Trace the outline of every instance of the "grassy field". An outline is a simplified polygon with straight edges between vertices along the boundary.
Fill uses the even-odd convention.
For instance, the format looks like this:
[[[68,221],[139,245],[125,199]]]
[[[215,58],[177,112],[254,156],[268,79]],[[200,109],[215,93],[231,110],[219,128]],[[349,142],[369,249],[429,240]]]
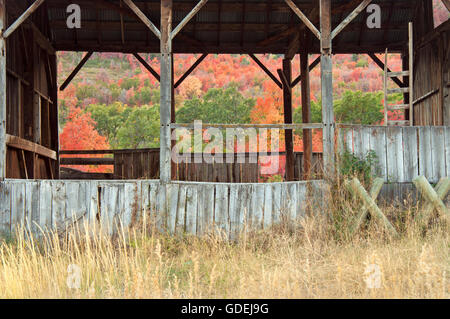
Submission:
[[[399,238],[389,238],[376,223],[372,223],[351,237],[346,230],[346,224],[333,217],[307,217],[296,225],[282,226],[262,232],[244,234],[238,242],[230,243],[217,235],[200,238],[188,237],[176,238],[159,234],[153,231],[150,226],[139,226],[113,239],[95,235],[88,236],[72,231],[63,236],[54,234],[39,242],[23,236],[1,242],[0,247],[0,298],[359,298],[449,298],[450,269],[448,224],[436,223],[426,228],[414,223],[414,210],[400,211],[393,208],[389,216],[401,233]],[[369,288],[370,283],[376,287]]]

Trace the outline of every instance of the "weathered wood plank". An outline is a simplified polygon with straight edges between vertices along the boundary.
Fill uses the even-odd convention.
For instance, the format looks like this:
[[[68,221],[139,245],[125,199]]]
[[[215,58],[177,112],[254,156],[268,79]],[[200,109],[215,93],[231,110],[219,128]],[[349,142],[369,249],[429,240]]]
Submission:
[[[432,159],[433,161],[432,153],[433,151],[431,147],[431,127],[421,127],[417,130],[419,130],[419,175],[425,176],[430,181],[433,176],[433,170]]]
[[[168,199],[168,206],[167,213],[168,211],[167,220],[167,229],[168,233],[173,234],[175,233],[176,221],[179,197],[179,185],[177,184],[168,184],[167,187],[168,193],[167,191]]]
[[[433,164],[433,173],[432,178],[428,180],[431,183],[437,183],[441,178],[446,176],[445,141],[445,127],[431,127],[431,148],[433,152],[432,156]]]
[[[40,188],[39,211],[39,226],[44,232],[52,229],[52,207],[53,203],[52,196],[52,182],[44,180],[40,182]]]
[[[67,183],[59,181],[52,181],[50,187],[51,185],[52,199],[52,229],[59,231],[61,230],[60,227],[63,223],[66,218],[66,187]]]
[[[386,128],[387,152],[387,157],[388,177],[389,181],[394,182],[404,182],[403,165],[403,150],[402,131],[402,127],[393,127],[391,126]]]
[[[217,184],[215,187],[216,196],[214,214],[214,218],[215,224],[218,229],[219,230],[228,235],[229,231],[229,211],[228,207],[229,201],[228,202],[229,196],[229,189],[228,185],[224,184]]]
[[[306,216],[307,208],[309,200],[307,196],[307,183],[305,182],[301,182],[303,183],[299,183],[296,185],[297,189],[297,194],[296,192],[297,200],[297,206],[295,206],[297,212],[296,216],[296,220],[297,220]]]
[[[193,235],[196,235],[197,231],[197,206],[198,200],[197,187],[193,186],[189,187],[188,187],[187,191],[186,200],[186,232]]]
[[[262,185],[252,185],[251,204],[251,221],[250,223],[252,228],[258,229],[262,228],[264,205],[264,186]]]
[[[181,235],[185,232],[186,214],[186,202],[187,186],[185,185],[180,185],[178,194],[179,198],[179,202],[178,203],[176,220],[175,231],[176,234]]]
[[[229,205],[229,214],[230,224],[229,235],[232,240],[234,240],[237,238],[236,236],[238,232],[238,226],[239,228],[238,222],[239,224],[240,209],[239,211],[240,204],[238,196],[240,195],[239,190],[239,185],[235,184],[231,184],[230,186]]]
[[[264,210],[263,223],[264,229],[268,229],[272,226],[272,222],[273,198],[272,187],[270,184],[266,184],[265,186],[264,184]]]
[[[214,218],[215,196],[215,189],[214,185],[205,185],[204,201],[205,201],[204,205],[203,224],[204,229],[205,233],[210,233],[212,228],[214,225]]]
[[[11,184],[11,231],[13,235],[17,229],[18,230],[24,226],[25,220],[25,183],[19,182],[15,182]]]
[[[387,157],[386,132],[386,127],[374,127],[370,129],[370,148],[376,153],[378,161],[379,166],[379,170],[380,177],[384,179],[385,183],[388,179]]]
[[[11,183],[7,182],[0,182],[0,236],[10,236],[11,226]]]
[[[403,140],[404,148],[403,146],[404,168],[404,178],[407,182],[411,181],[418,176],[419,170],[417,142],[418,131],[416,127],[403,127]]]
[[[284,212],[285,214],[285,210],[283,206],[282,208],[281,197],[281,188],[282,184],[280,183],[275,183],[274,182],[272,192],[273,190],[273,204],[272,223],[275,224],[279,224],[281,221],[281,217]]]
[[[26,198],[26,204],[25,221],[27,229],[34,234],[39,234],[39,216],[40,212],[39,210],[40,190],[40,186],[39,182],[33,181],[31,182],[26,182],[25,186]]]

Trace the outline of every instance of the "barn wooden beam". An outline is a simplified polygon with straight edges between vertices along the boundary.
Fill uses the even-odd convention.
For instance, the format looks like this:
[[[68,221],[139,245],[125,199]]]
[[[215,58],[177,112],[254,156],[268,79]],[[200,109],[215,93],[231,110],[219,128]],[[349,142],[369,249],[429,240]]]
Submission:
[[[303,47],[300,56],[300,75],[302,84],[301,85],[302,111],[302,121],[304,124],[311,123],[311,110],[310,87],[310,76],[309,57],[307,47]],[[312,152],[312,131],[308,129],[303,129],[303,155],[304,153],[303,162],[303,169],[304,175],[302,179],[309,180],[311,176]]]
[[[6,142],[6,84],[7,80],[6,59],[6,40],[3,34],[0,34],[0,180],[3,180],[6,176],[6,149],[7,151]],[[0,31],[2,31],[6,25],[6,8],[5,4],[6,0],[0,0]]]
[[[130,0],[123,0],[129,7],[139,18],[160,40],[161,38],[161,33],[160,31],[140,9]]]
[[[6,39],[7,38],[25,21],[32,13],[36,11],[39,7],[46,0],[36,0],[16,21],[12,23],[8,29],[3,33],[3,37]],[[5,24],[3,27],[7,26]]]
[[[371,53],[368,54],[368,55],[375,63],[377,65],[383,70],[385,69],[385,65],[375,54]],[[393,77],[392,80],[400,87],[404,87],[404,83],[397,77]],[[392,72],[388,67],[387,72]]]
[[[283,83],[283,95],[284,117],[284,124],[293,124],[292,95],[291,83],[292,79],[292,63],[291,59],[284,58],[282,63],[283,67],[283,70],[277,70]],[[286,181],[294,181],[295,178],[294,173],[294,165],[295,161],[294,152],[293,129],[286,129],[285,132],[286,165]]]
[[[333,39],[349,24],[369,5],[372,1],[373,0],[363,0],[343,21],[332,31],[331,38]]]
[[[137,53],[133,53],[133,56],[149,71],[160,83],[160,76],[145,60]]]
[[[320,41],[321,38],[321,33],[302,11],[294,4],[292,0],[285,0],[285,1],[288,5],[294,12],[303,22]]]
[[[174,87],[175,88],[179,87],[184,81],[198,66],[208,55],[207,53],[204,54],[196,60],[196,61],[183,75],[175,84]]]
[[[321,57],[322,56],[318,56],[309,66],[308,68],[309,72],[313,70],[319,63],[320,65]],[[292,82],[291,87],[293,88],[302,81],[302,74],[301,74]]]
[[[89,59],[92,56],[93,52],[94,51],[91,51],[87,53],[76,67],[60,87],[60,91],[63,91],[70,83],[73,79],[78,73],[84,65]]]
[[[280,89],[282,89],[283,86],[281,82],[277,78],[254,54],[249,54],[250,58],[255,61],[260,68],[271,78]]]
[[[201,0],[188,14],[175,28],[171,33],[171,35],[172,41],[176,36],[184,27],[200,10],[207,2],[209,0]]]
[[[172,41],[171,37],[172,21],[172,0],[161,0],[161,42],[160,46],[161,50],[161,90],[160,113],[160,122],[161,126],[160,133],[160,179],[161,183],[166,184],[171,181],[171,168],[172,164],[171,157],[171,133],[170,126],[171,122],[172,94],[173,90],[172,51]],[[165,205],[165,197],[160,204]]]
[[[323,133],[323,145],[324,173],[326,178],[333,177],[335,170],[335,154],[334,150],[335,140],[335,123],[333,105],[333,86],[332,63],[332,48],[331,27],[332,23],[331,10],[331,0],[320,0],[321,40],[321,84],[322,106],[322,117],[324,126]]]

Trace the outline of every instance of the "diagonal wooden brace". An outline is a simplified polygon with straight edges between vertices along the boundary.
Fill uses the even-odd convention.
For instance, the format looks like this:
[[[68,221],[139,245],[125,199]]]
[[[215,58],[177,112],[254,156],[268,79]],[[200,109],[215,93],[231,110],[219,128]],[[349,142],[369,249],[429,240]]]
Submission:
[[[2,35],[5,39],[9,37],[26,19],[42,5],[45,0],[36,0],[16,21],[11,24],[9,28],[4,31]]]
[[[346,182],[347,187],[353,195],[358,197],[362,200],[364,204],[363,208],[367,207],[366,209],[372,214],[370,215],[380,220],[391,236],[398,236],[397,232],[393,226],[386,217],[369,194],[366,191],[357,178],[355,178],[350,182]]]
[[[132,2],[132,0],[124,0],[125,4],[129,5],[128,6],[137,16],[160,40],[161,38],[161,33],[160,31],[150,20],[141,10],[141,9]]]
[[[447,218],[447,220],[450,220],[450,213],[443,201],[450,189],[450,181],[448,177],[442,178],[439,182],[435,189],[432,187],[424,176],[420,176],[413,180],[413,182],[417,188],[428,202],[424,208],[422,215],[423,218],[428,218],[429,214],[435,209],[437,210],[441,217]]]
[[[368,209],[366,205],[362,206],[361,211],[355,219],[352,225],[351,226],[351,231],[350,229],[351,234],[358,230],[363,222],[367,217],[368,213]],[[384,184],[384,180],[380,178],[376,178],[378,179],[375,179],[371,188],[369,192],[370,197],[375,201],[381,191],[382,187]],[[349,183],[346,183],[346,186],[351,193],[355,196],[356,194],[353,190]]]

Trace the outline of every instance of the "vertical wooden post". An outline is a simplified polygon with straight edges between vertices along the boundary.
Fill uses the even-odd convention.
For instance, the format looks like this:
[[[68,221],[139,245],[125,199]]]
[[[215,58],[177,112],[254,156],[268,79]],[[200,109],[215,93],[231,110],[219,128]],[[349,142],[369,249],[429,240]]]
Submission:
[[[310,89],[310,72],[309,67],[308,52],[306,46],[307,41],[305,41],[301,51],[300,58],[301,86],[302,108],[302,117],[303,123],[311,123],[311,112]],[[303,129],[303,164],[304,162],[303,173],[304,171],[303,177],[306,181],[310,179],[312,158],[312,130],[308,129]]]
[[[6,77],[6,41],[3,36],[3,32],[6,27],[6,8],[5,4],[6,0],[0,0],[0,180],[3,180],[6,176],[6,150],[7,152],[6,143]]]
[[[172,92],[173,84],[172,75],[173,77],[172,45],[171,33],[172,25],[172,0],[161,0],[161,25],[160,29],[161,35],[161,42],[160,47],[161,51],[160,84],[161,95],[160,106],[160,122],[161,126],[160,131],[160,178],[161,188],[158,199],[159,213],[157,227],[162,231],[167,226],[168,204],[169,197],[167,184],[171,182],[171,168],[172,164],[171,157],[171,133],[170,126],[172,115]]]
[[[324,127],[323,132],[323,147],[324,169],[325,177],[330,177],[334,174],[335,162],[334,144],[335,140],[335,126],[333,106],[333,89],[332,66],[332,48],[331,25],[331,0],[320,0],[320,15],[321,37],[321,78],[322,114]]]
[[[413,31],[413,23],[409,22],[408,28],[409,40],[408,48],[409,58],[409,109],[409,116],[410,126],[414,126],[414,114],[413,110],[414,92],[414,47],[413,42],[414,44]]]
[[[408,71],[409,67],[409,55],[407,51],[406,50],[402,52],[402,71]],[[405,104],[409,104],[410,102],[410,94],[409,92],[405,92],[404,94],[403,92],[403,103]],[[404,87],[409,87],[409,76],[403,76],[403,81]],[[410,113],[408,109],[405,109],[404,112],[405,120],[409,121],[410,119]]]
[[[285,132],[286,161],[286,181],[294,181],[294,160],[293,133],[293,129],[286,129]],[[290,86],[283,85],[283,94],[284,114],[284,118],[285,124],[293,124],[292,107],[292,90]],[[292,65],[290,59],[283,59],[283,72],[285,76],[289,85],[292,81]]]
[[[160,179],[161,183],[165,184],[171,181],[171,134],[170,129],[172,102],[173,98],[172,93],[172,41],[171,37],[172,21],[172,0],[162,0],[161,3],[161,84],[160,119],[161,128],[160,133]]]
[[[174,56],[172,52],[171,57],[171,118],[171,123],[176,123],[175,102],[175,86],[174,77],[175,79],[174,72],[175,74],[174,65]],[[177,173],[177,165],[173,162],[171,160],[171,179],[176,179]],[[176,142],[175,140],[171,141],[171,145],[172,149],[175,146]],[[174,130],[170,130],[171,135]]]

